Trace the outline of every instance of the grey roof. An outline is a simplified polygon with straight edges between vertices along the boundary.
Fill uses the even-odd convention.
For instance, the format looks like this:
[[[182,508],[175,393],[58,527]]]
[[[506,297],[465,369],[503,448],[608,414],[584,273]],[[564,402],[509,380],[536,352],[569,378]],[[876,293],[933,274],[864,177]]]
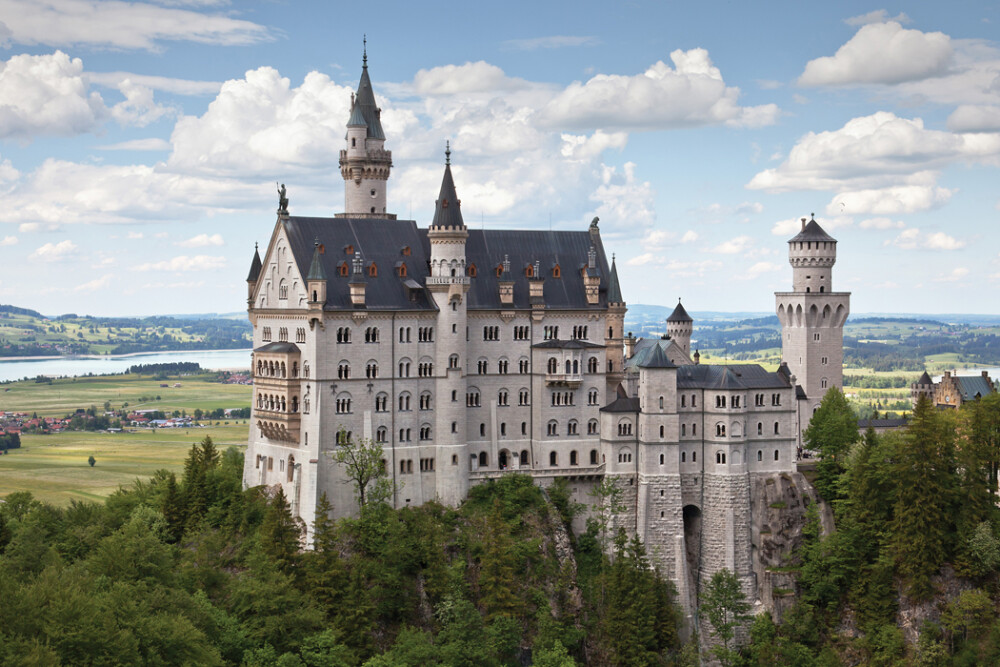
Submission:
[[[624,303],[622,296],[615,262],[613,258],[610,274],[608,292],[608,303]]]
[[[722,389],[726,390],[747,389],[778,389],[791,387],[788,381],[780,372],[769,372],[757,364],[717,365],[698,364],[679,366],[677,374],[677,389]]]
[[[958,376],[954,377],[963,401],[968,401],[973,400],[978,396],[984,396],[994,393],[994,386],[982,375],[976,376]]]
[[[255,252],[247,278],[247,282],[255,282],[258,280],[262,267],[262,263],[257,246],[255,245]]]
[[[629,397],[620,383],[616,392],[616,399],[606,406],[600,408],[600,412],[621,413],[636,413],[640,411],[640,401],[638,397]]]
[[[552,339],[535,344],[531,347],[538,349],[581,349],[604,348],[605,346],[578,339],[570,339],[566,340]]]
[[[909,418],[895,418],[891,419],[858,419],[858,430],[865,430],[870,426],[874,428],[898,428],[907,426],[909,423]]]
[[[271,342],[253,350],[256,353],[296,353],[301,352],[296,344],[287,342]]]
[[[326,280],[326,274],[324,270],[321,256],[319,240],[314,240],[314,250],[306,280]]]
[[[666,322],[693,322],[692,318],[688,314],[678,299],[678,303],[671,315],[667,318]]]
[[[422,286],[429,274],[430,245],[426,229],[419,228],[414,221],[384,219],[289,217],[281,219],[300,273],[308,276],[316,238],[326,250],[318,258],[327,280],[327,309],[352,309],[348,284],[352,257],[342,250],[348,245],[361,253],[367,265],[375,263],[378,275],[367,277],[366,306],[368,310],[436,310]],[[545,264],[556,263],[563,268],[560,278],[545,277],[543,289],[546,308],[553,310],[599,310],[607,307],[607,281],[602,281],[599,304],[588,305],[582,272],[571,269],[584,261],[595,238],[587,231],[471,230],[466,241],[467,265],[476,265],[477,276],[469,279],[468,308],[473,310],[530,309],[528,279],[523,270],[513,270],[504,279],[513,283],[514,304],[501,304],[496,269],[508,255],[512,267],[521,267],[537,259]],[[606,257],[598,236],[595,250],[603,275],[608,275]],[[407,277],[417,286],[408,288],[398,273],[397,264],[406,264]],[[339,267],[345,262],[349,275],[341,277]],[[410,255],[403,255],[402,248],[409,248]]]
[[[933,381],[932,380],[926,371],[924,371],[920,378],[916,382],[917,385],[932,385]]]
[[[678,362],[671,358],[670,351],[671,347],[675,347],[683,355],[683,351],[671,340],[666,338],[642,338],[636,340],[633,350],[633,355],[625,361],[624,369],[628,372],[633,372],[638,368],[643,367],[647,360],[653,353],[654,348],[658,347],[662,349],[662,353],[669,361],[677,366]],[[679,363],[687,363],[688,359],[681,359]]]
[[[664,352],[661,346],[657,345],[652,348],[652,352],[646,356],[644,360],[638,364],[640,368],[663,369],[676,368],[677,366],[671,362]]]
[[[355,103],[352,108],[351,116],[347,124],[348,127],[355,126],[367,126],[367,123],[365,119],[360,105]]]
[[[465,226],[458,197],[452,176],[450,164],[446,164],[439,195],[435,205],[435,212],[433,217],[432,226],[465,228]]]
[[[789,243],[811,241],[829,242],[836,243],[836,239],[828,235],[814,219],[811,219],[796,236],[789,240]]]
[[[367,127],[367,137],[377,139],[384,140],[385,136],[380,121],[380,111],[377,106],[368,72],[367,63],[365,61],[355,98],[355,108],[352,112],[352,121],[354,117],[354,111],[359,109]]]

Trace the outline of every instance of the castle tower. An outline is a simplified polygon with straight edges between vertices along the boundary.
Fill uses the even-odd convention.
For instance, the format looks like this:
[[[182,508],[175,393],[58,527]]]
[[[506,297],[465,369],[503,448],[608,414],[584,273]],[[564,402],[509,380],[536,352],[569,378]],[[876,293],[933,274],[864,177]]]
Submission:
[[[345,185],[345,217],[387,217],[386,206],[386,184],[392,166],[391,151],[384,150],[385,137],[380,120],[381,109],[377,106],[367,68],[367,54],[365,50],[361,77],[356,94],[352,96],[351,114],[347,124],[346,148],[340,151],[340,166]]]
[[[935,390],[935,386],[932,380],[926,370],[917,381],[911,385],[911,398],[914,408],[920,397],[924,396],[933,401]]]
[[[782,357],[807,396],[800,413],[802,429],[807,426],[812,413],[819,405],[827,390],[832,387],[842,388],[843,326],[848,316],[850,307],[850,292],[833,292],[832,270],[836,260],[837,241],[826,233],[814,219],[807,222],[803,217],[801,232],[789,241],[789,261],[793,269],[793,292],[776,292],[776,312],[782,327]]]
[[[469,234],[464,222],[451,171],[449,146],[446,150],[446,165],[432,223],[428,230],[430,245],[430,274],[426,280],[426,286],[438,309],[435,361],[436,395],[438,399],[435,407],[436,495],[441,502],[456,506],[466,497],[468,489],[468,448],[466,440],[465,386],[467,305],[466,295],[471,285],[466,274],[466,241]]]
[[[676,342],[683,350],[685,354],[690,355],[690,343],[693,330],[693,321],[681,304],[680,299],[678,299],[678,303],[671,315],[666,319],[667,331],[667,336]]]
[[[620,288],[615,260],[613,256],[607,290],[607,297],[608,307],[606,325],[607,330],[605,340],[607,351],[607,363],[608,367],[606,378],[609,395],[613,394],[614,390],[624,379],[624,319],[627,309]]]

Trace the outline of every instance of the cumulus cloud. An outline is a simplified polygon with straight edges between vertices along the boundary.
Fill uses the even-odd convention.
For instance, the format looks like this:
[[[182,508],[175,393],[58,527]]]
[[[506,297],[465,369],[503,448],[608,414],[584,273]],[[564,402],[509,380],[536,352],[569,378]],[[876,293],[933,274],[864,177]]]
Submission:
[[[68,239],[57,243],[46,243],[35,250],[29,257],[29,259],[47,261],[54,261],[67,258],[76,252],[78,246]]]
[[[1000,132],[1000,105],[961,105],[950,114],[947,120],[947,128],[954,132]]]
[[[745,254],[753,247],[754,243],[753,239],[745,234],[728,240],[709,249],[709,252],[720,254]]]
[[[76,286],[72,290],[79,292],[90,292],[108,288],[112,285],[113,279],[113,274],[106,274],[101,277]]]
[[[905,227],[905,224],[901,221],[893,221],[888,218],[873,218],[864,220],[859,223],[859,228],[864,229],[886,230],[891,229],[900,229]]]
[[[621,232],[631,234],[640,229],[651,227],[655,221],[654,203],[655,193],[649,181],[639,181],[635,175],[635,163],[627,162],[620,173],[616,167],[603,165],[601,183],[590,196],[590,200],[599,203],[593,214],[603,219],[615,221],[621,225]]]
[[[58,51],[49,55],[15,55],[5,62],[0,63],[0,98],[4,101],[0,108],[0,138],[28,138],[38,135],[69,135],[92,131],[107,117],[108,113],[100,94],[89,92],[83,73],[83,62],[78,58],[71,59],[66,53]]]
[[[778,236],[793,236],[801,231],[803,224],[803,220],[808,221],[808,217],[803,216],[803,218],[796,218],[781,220],[774,223],[771,230],[772,234]],[[852,217],[833,217],[831,218],[818,218],[817,221],[825,231],[830,232],[836,229],[850,227],[854,224]]]
[[[839,191],[869,189],[911,184],[926,185],[934,178],[933,170],[957,161],[984,161],[994,159],[1000,154],[1000,134],[959,134],[925,128],[921,118],[901,118],[890,112],[879,111],[872,115],[852,119],[838,130],[807,134],[799,140],[781,165],[757,173],[746,187],[774,192],[834,189]]]
[[[699,239],[699,235],[693,230],[688,230],[682,235],[681,239],[681,243],[689,243],[697,241]]]
[[[883,23],[888,21],[892,21],[903,24],[910,24],[910,19],[905,13],[901,13],[895,17],[889,17],[888,12],[884,9],[880,9],[843,20],[845,24],[852,26],[862,26],[874,23]]]
[[[740,277],[746,280],[752,280],[757,278],[764,274],[778,271],[782,268],[780,265],[770,262],[762,261],[754,264],[748,269]]]
[[[133,266],[131,270],[144,272],[149,271],[192,272],[221,269],[226,266],[226,258],[219,256],[209,256],[205,255],[187,256],[181,255],[165,261],[149,262]]]
[[[209,235],[205,233],[202,233],[184,241],[178,242],[176,245],[184,247],[193,247],[220,246],[224,245],[223,237],[219,234]]]
[[[16,245],[19,242],[17,237],[10,235],[3,238],[0,242],[0,247],[4,247]]]
[[[775,104],[743,108],[738,104],[739,88],[726,86],[721,73],[713,64],[706,49],[693,49],[688,51],[674,50],[670,56],[673,67],[660,60],[642,73],[635,75],[596,75],[584,83],[574,82],[548,102],[541,112],[540,124],[561,127],[645,130],[720,124],[757,127],[774,123],[779,111]]]
[[[561,134],[563,145],[561,153],[564,157],[578,159],[591,159],[600,157],[604,151],[612,148],[620,150],[625,148],[628,137],[627,133],[620,132],[616,133],[608,133],[598,130],[589,136],[585,135]]]
[[[418,70],[412,82],[412,90],[415,94],[429,97],[470,93],[487,93],[492,96],[505,91],[521,90],[532,86],[526,80],[507,76],[501,68],[483,61],[467,62],[461,65],[448,65]]]
[[[512,50],[531,51],[542,49],[549,49],[586,46],[595,46],[601,43],[597,37],[591,36],[546,36],[543,37],[507,40],[501,43],[504,48]]]
[[[91,72],[87,75],[92,83],[115,89],[119,89],[123,82],[127,80],[155,91],[160,91],[180,95],[200,96],[217,94],[222,86],[221,82],[211,81],[191,80],[119,71],[111,72]]]
[[[29,45],[70,46],[80,45],[158,51],[164,41],[184,41],[225,46],[254,44],[273,39],[265,27],[251,22],[219,14],[164,7],[142,2],[94,2],[90,0],[3,0],[3,23],[7,29],[6,41]]]
[[[131,125],[139,127],[144,127],[158,120],[168,114],[175,113],[172,109],[158,104],[154,101],[152,89],[127,79],[120,84],[119,89],[125,100],[113,106],[110,111],[113,118],[122,125]]]
[[[963,267],[959,267],[946,274],[942,274],[935,278],[935,282],[956,282],[966,277],[969,273],[969,269]]]
[[[941,32],[927,33],[911,29],[904,29],[896,20],[883,23],[872,23],[862,26],[852,39],[839,48],[835,55],[809,61],[798,81],[803,86],[872,84],[892,84],[927,78],[944,72],[952,60],[953,50],[949,36]]]
[[[956,191],[930,184],[915,184],[908,185],[838,193],[826,207],[826,212],[831,215],[840,214],[859,214],[890,215],[922,211],[937,207],[947,202]],[[924,178],[935,179],[937,174],[924,174]]]
[[[920,249],[939,250],[956,250],[962,248],[967,244],[943,232],[925,233],[917,228],[907,228],[899,233],[897,237],[884,243],[908,250]]]

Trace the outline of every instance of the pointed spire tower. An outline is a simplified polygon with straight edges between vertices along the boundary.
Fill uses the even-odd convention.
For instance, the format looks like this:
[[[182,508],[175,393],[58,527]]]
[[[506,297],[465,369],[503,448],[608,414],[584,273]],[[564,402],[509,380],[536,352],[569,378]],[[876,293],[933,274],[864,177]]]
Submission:
[[[624,320],[627,309],[620,288],[615,258],[613,254],[607,288],[607,335],[605,343],[607,348],[608,370],[606,377],[609,389],[616,386],[624,380]]]
[[[252,308],[254,295],[262,268],[262,263],[257,245],[255,242],[255,252],[247,278],[248,290],[248,307]]]
[[[690,343],[693,331],[693,321],[682,305],[679,297],[678,303],[671,315],[667,318],[666,323],[667,336],[678,344],[683,350],[685,354],[690,354]]]
[[[337,217],[360,217],[395,218],[386,212],[386,186],[392,166],[391,152],[384,149],[385,135],[380,121],[381,109],[377,106],[368,72],[366,44],[366,39],[362,72],[357,91],[352,97],[351,112],[347,125],[346,146],[340,153],[340,166],[345,185],[345,213]]]

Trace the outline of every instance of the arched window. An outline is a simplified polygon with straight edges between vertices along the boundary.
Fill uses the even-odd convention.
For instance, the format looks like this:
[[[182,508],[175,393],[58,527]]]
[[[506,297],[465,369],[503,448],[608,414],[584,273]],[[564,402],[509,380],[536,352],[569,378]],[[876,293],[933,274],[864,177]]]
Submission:
[[[388,395],[384,393],[380,393],[376,395],[375,402],[375,412],[386,412],[387,410]]]
[[[576,450],[571,450],[570,455],[570,466],[578,466],[578,454]]]
[[[595,419],[591,419],[588,423],[588,435],[594,435],[598,433],[599,427],[599,422]]]
[[[681,408],[686,407],[686,397],[685,395],[681,395]]]
[[[398,400],[398,409],[401,411],[406,411],[410,410],[410,394],[405,392],[399,395]]]
[[[380,426],[376,431],[376,442],[381,443],[385,443],[387,439],[387,428],[384,426]]]
[[[554,358],[549,358],[548,363],[547,369],[549,374],[553,374],[557,373],[558,369],[558,364],[557,360],[553,357]]]
[[[547,424],[547,436],[554,436],[558,435],[558,422],[555,420],[550,420]]]
[[[757,426],[757,435],[760,436],[762,435],[762,430],[763,428],[762,423],[759,422]]]
[[[631,450],[627,448],[619,449],[618,456],[618,463],[630,463],[632,460],[632,455]]]
[[[665,428],[662,424],[659,427],[659,436],[661,439],[664,438],[665,434]]]
[[[590,465],[598,465],[598,452],[595,448],[590,451]]]
[[[779,422],[775,421],[777,422],[774,422],[774,434],[777,435],[779,434]]]
[[[664,465],[665,461],[665,455],[661,453],[659,456],[659,465]]]
[[[550,467],[556,467],[558,464],[558,453],[554,451],[549,453],[549,463]]]
[[[757,461],[760,462],[762,461],[762,451],[760,450],[758,450],[757,455]]]
[[[774,451],[774,460],[777,461],[779,460],[779,451],[780,450],[776,449]]]
[[[598,373],[598,359],[595,357],[590,357],[588,360],[588,373]]]
[[[488,464],[488,456],[486,452],[479,452],[479,467],[486,467]]]
[[[519,465],[522,467],[526,467],[530,465],[530,458],[528,450],[522,450],[520,454],[519,461]]]

